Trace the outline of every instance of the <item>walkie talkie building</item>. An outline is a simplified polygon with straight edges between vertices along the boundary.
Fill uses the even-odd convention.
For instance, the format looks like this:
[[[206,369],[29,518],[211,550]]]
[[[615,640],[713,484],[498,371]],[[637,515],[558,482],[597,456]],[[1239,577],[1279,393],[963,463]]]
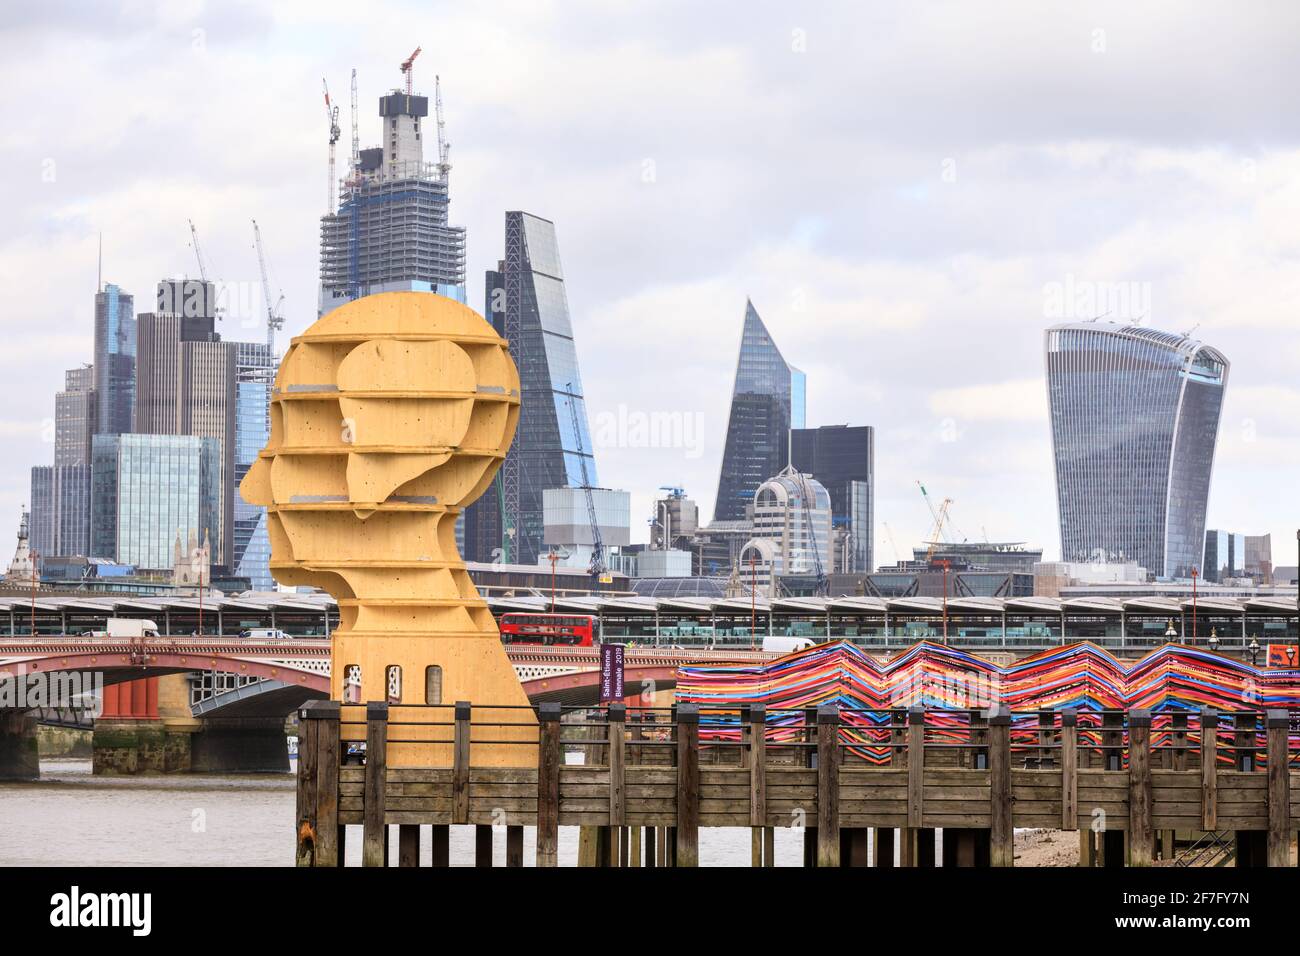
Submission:
[[[1046,363],[1063,561],[1110,560],[1135,561],[1158,577],[1186,577],[1201,564],[1208,494],[1229,362],[1220,351],[1189,337],[1146,328],[1096,322],[1057,325],[1046,331]]]

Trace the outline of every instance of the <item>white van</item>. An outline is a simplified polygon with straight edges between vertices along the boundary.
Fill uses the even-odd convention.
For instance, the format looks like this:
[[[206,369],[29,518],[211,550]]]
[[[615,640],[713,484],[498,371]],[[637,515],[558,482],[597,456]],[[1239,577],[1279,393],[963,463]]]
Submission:
[[[244,639],[257,640],[286,640],[290,639],[290,635],[279,629],[260,628],[256,629],[246,629],[240,632],[239,636]]]
[[[762,651],[785,653],[792,653],[812,646],[817,642],[811,638],[780,635],[770,635],[763,638]]]

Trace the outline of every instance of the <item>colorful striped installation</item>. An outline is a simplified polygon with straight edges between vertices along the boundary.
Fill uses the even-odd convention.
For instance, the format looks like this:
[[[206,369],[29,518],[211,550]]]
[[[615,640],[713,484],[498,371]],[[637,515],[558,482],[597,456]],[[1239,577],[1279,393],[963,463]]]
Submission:
[[[835,704],[841,709],[841,735],[854,753],[874,763],[889,762],[892,710],[918,706],[932,710],[926,718],[927,740],[965,741],[970,712],[1001,703],[1020,715],[1013,720],[1013,743],[1028,746],[1038,738],[1038,712],[1078,708],[1082,744],[1101,743],[1101,711],[1145,708],[1154,712],[1153,741],[1157,747],[1170,737],[1173,713],[1195,714],[1205,707],[1228,711],[1300,708],[1300,668],[1259,667],[1196,648],[1168,643],[1128,666],[1093,643],[1080,643],[1044,651],[1003,667],[975,655],[943,645],[921,642],[883,664],[848,640],[816,645],[767,663],[750,666],[687,666],[678,669],[677,701],[701,706],[701,735],[709,739],[739,738],[740,707],[750,704],[766,705],[768,740],[795,740],[802,732],[806,709]],[[1193,719],[1188,746],[1199,746],[1199,721]]]

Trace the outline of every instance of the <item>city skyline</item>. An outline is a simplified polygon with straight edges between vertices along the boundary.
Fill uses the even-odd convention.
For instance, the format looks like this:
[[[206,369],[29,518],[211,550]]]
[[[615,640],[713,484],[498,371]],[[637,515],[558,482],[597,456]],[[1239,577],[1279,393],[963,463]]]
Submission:
[[[427,96],[441,73],[456,161],[454,222],[468,226],[468,302],[481,303],[481,271],[494,263],[501,210],[535,208],[560,225],[601,483],[633,492],[633,540],[642,540],[656,485],[680,485],[709,513],[722,453],[739,301],[751,294],[784,353],[810,377],[808,423],[877,427],[876,563],[891,559],[884,521],[905,550],[931,526],[915,479],[954,499],[954,521],[969,536],[1027,541],[1059,554],[1040,334],[1054,323],[1106,314],[1175,332],[1193,328],[1233,358],[1234,381],[1226,399],[1206,526],[1274,536],[1276,564],[1291,564],[1296,515],[1272,495],[1297,462],[1300,394],[1290,380],[1300,349],[1294,333],[1285,226],[1297,210],[1295,121],[1283,113],[1276,72],[1295,51],[1285,29],[1252,35],[1254,70],[1232,99],[1192,118],[1177,113],[1150,131],[1126,127],[1096,106],[1122,94],[1160,114],[1157,90],[1124,87],[1140,60],[1182,76],[1201,41],[1178,30],[1153,41],[1147,13],[1104,7],[1033,29],[1032,44],[998,37],[998,23],[966,22],[970,33],[1005,56],[998,80],[1021,86],[1037,65],[1034,48],[1052,51],[1090,79],[1089,102],[1055,86],[1057,116],[1035,98],[1016,102],[1027,122],[984,132],[955,108],[989,91],[946,88],[933,51],[904,73],[914,84],[891,89],[892,112],[864,99],[863,112],[882,121],[870,133],[811,109],[828,83],[866,91],[875,68],[850,62],[829,21],[762,9],[751,24],[722,31],[706,14],[687,35],[657,25],[610,71],[612,90],[578,94],[569,79],[535,92],[518,70],[494,74],[475,56],[429,42],[414,79]],[[65,372],[89,356],[96,233],[105,232],[104,279],[140,297],[161,275],[195,271],[183,218],[193,215],[217,279],[258,286],[246,219],[257,216],[288,305],[282,343],[314,319],[317,227],[326,145],[319,110],[319,73],[343,90],[350,65],[360,70],[363,143],[375,139],[370,104],[400,82],[396,64],[408,52],[373,34],[335,38],[307,55],[227,81],[225,65],[283,34],[286,27],[249,10],[193,23],[161,16],[147,27],[172,88],[106,70],[131,119],[120,136],[104,138],[92,179],[75,145],[103,122],[73,107],[78,134],[57,131],[29,111],[16,111],[16,156],[32,184],[6,184],[19,236],[3,243],[7,285],[17,292],[4,427],[16,450],[0,476],[0,519],[16,528],[31,466],[54,461],[45,427]],[[183,93],[215,134],[204,156],[143,156],[154,111]],[[651,132],[601,111],[667,63],[684,63],[717,80],[702,93],[675,81],[657,93]],[[665,447],[614,426],[620,414],[674,413],[699,427]],[[860,155],[862,165],[817,182],[814,153],[767,139],[766,109],[789,128],[783,138]],[[116,57],[87,25],[63,29],[87,55],[40,95],[54,95]],[[695,119],[726,104],[744,129],[745,158]],[[885,59],[897,69],[917,34],[913,18],[883,15],[899,50]],[[899,119],[911,109],[937,112],[952,135],[939,141]],[[262,337],[259,315],[229,317],[218,329],[230,340]],[[842,8],[833,19],[858,42],[868,42],[867,21]],[[581,136],[593,119],[614,119],[602,144]],[[527,46],[540,70],[558,53],[542,39]],[[601,28],[630,31],[635,18],[610,13]],[[514,136],[532,136],[528,159],[520,162]],[[50,27],[35,14],[9,32]],[[517,44],[526,16],[498,42]],[[661,239],[675,221],[676,247]],[[690,130],[690,151],[672,144]],[[1224,21],[1234,36],[1252,27]]]

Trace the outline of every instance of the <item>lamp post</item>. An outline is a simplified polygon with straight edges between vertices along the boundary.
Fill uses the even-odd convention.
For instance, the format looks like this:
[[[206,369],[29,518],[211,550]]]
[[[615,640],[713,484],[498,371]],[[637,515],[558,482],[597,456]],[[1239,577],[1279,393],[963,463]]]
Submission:
[[[1191,570],[1192,584],[1192,633],[1193,643],[1194,645],[1198,637],[1197,618],[1197,589],[1198,569],[1194,566]]]
[[[1219,639],[1215,630],[1212,630],[1211,634],[1208,640],[1209,649],[1213,652],[1217,652],[1219,644]]]
[[[948,643],[948,608],[947,604],[948,596],[948,574],[951,562],[947,559],[943,559],[937,562],[943,569],[943,641],[946,646]]]
[[[1253,637],[1248,647],[1248,650],[1250,654],[1252,666],[1258,666],[1258,657],[1261,647],[1257,639]]]

